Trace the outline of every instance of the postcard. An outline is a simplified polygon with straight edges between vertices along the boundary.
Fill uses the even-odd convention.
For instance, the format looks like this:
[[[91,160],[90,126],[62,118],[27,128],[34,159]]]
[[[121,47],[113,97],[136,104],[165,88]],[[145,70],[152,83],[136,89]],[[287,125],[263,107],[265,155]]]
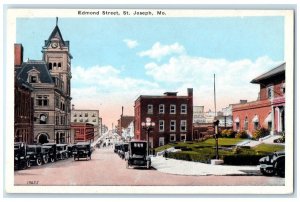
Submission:
[[[294,93],[294,11],[285,9],[280,10],[266,10],[178,9],[58,9],[20,9],[8,8],[6,17],[5,116],[5,189],[7,193],[37,193],[162,194],[292,194],[294,190]]]

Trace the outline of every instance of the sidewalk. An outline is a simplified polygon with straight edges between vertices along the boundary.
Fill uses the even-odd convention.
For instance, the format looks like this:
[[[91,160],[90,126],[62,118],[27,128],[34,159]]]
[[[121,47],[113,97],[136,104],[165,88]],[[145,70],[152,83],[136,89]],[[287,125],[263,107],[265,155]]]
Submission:
[[[215,165],[207,164],[196,162],[187,161],[171,159],[169,158],[167,159],[161,156],[155,156],[157,157],[152,157],[151,160],[152,167],[154,167],[157,171],[165,173],[181,175],[195,175],[200,176],[215,175],[219,176],[226,175],[232,175],[236,176],[243,175],[249,176],[250,175],[261,175],[261,174],[258,167],[256,166],[237,166],[219,165]]]

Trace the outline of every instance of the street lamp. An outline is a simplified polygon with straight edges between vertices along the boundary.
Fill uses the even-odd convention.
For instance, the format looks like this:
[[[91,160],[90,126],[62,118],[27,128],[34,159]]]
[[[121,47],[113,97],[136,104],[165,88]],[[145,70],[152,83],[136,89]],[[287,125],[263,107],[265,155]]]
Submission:
[[[151,122],[151,118],[147,117],[146,120],[146,122],[142,122],[141,124],[143,129],[147,132],[147,156],[149,156],[149,139],[150,131],[153,130],[154,130],[155,123],[153,122]]]
[[[218,130],[219,120],[215,118],[213,122],[214,124],[215,139],[216,143],[216,159],[219,159],[218,146]]]

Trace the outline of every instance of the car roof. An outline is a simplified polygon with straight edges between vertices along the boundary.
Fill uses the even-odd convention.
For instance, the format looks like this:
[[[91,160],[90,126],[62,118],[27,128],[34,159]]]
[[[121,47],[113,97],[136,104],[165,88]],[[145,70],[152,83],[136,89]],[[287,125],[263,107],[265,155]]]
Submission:
[[[84,142],[79,142],[75,145],[90,145],[90,143]]]
[[[67,144],[57,144],[57,146],[67,146]]]
[[[56,143],[46,143],[42,144],[47,146],[48,145],[56,145]]]

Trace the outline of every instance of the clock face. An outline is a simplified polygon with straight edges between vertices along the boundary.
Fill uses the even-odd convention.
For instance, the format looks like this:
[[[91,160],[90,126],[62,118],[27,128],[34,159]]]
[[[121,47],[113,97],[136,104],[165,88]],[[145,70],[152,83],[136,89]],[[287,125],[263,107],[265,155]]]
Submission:
[[[58,47],[58,43],[56,42],[52,42],[51,45],[52,48],[57,48]]]

